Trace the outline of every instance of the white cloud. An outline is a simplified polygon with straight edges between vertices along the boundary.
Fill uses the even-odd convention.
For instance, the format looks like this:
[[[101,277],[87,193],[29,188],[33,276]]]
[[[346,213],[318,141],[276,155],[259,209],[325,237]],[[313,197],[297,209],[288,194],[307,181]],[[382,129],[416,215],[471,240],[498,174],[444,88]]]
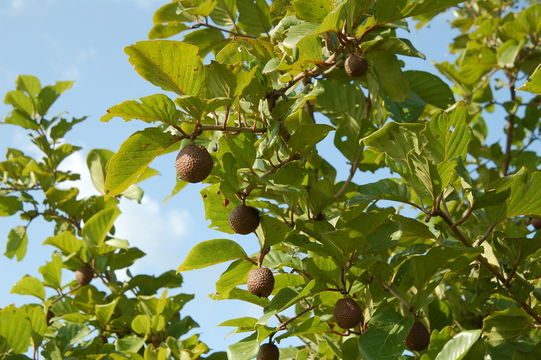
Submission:
[[[9,0],[8,3],[10,11],[14,14],[18,14],[31,8],[35,10],[37,6],[50,5],[56,2],[58,0]]]
[[[55,60],[50,63],[51,68],[57,73],[59,79],[67,79],[76,81],[81,80],[84,76],[83,67],[97,56],[97,50],[91,47],[77,50],[74,55],[72,54],[66,57],[66,51],[59,46],[55,46],[56,52]]]
[[[80,174],[80,180],[64,182],[58,187],[65,188],[75,187],[79,188],[79,198],[84,197],[95,195],[99,195],[92,182],[90,174],[88,168],[86,164],[86,160],[81,152],[76,152],[64,160],[61,164],[59,168],[60,170],[64,171],[68,170],[74,173]]]
[[[186,209],[168,209],[148,195],[145,195],[141,204],[123,198],[120,203],[121,214],[115,223],[116,231],[115,236],[129,241],[130,245],[137,247],[148,255],[136,262],[130,270],[134,273],[143,273],[160,274],[165,271],[177,268],[181,261],[180,255],[187,245],[184,239],[188,233],[188,229],[194,226],[192,217]]]

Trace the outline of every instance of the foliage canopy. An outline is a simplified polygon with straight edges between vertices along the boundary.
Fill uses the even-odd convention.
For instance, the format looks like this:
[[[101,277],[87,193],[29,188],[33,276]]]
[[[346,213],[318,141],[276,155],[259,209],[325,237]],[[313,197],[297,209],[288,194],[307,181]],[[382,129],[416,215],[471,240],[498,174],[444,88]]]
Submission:
[[[41,160],[10,148],[0,166],[0,216],[19,216],[24,224],[9,231],[5,255],[20,260],[26,255],[28,225],[39,216],[54,224],[54,234],[43,242],[56,248],[49,261],[39,269],[42,279],[25,275],[11,292],[37,297],[38,303],[7,307],[0,311],[0,358],[29,359],[29,346],[46,359],[215,359],[246,360],[256,357],[261,343],[296,338],[299,345],[279,348],[281,359],[541,359],[540,234],[528,226],[532,217],[541,217],[541,157],[532,149],[539,139],[541,92],[541,3],[503,0],[274,0],[179,0],[157,9],[149,38],[124,49],[138,75],[166,92],[111,106],[101,121],[117,118],[147,122],[148,127],[129,136],[116,151],[93,149],[86,159],[95,187],[103,195],[81,198],[76,188],[63,188],[62,183],[79,175],[58,169],[62,160],[81,148],[61,140],[82,118],[49,117],[48,109],[72,83],[62,82],[43,87],[34,76],[19,76],[15,90],[7,93],[4,101],[14,107],[3,122],[24,128],[44,155]],[[248,255],[240,243],[223,237],[198,243],[177,268],[156,277],[128,273],[128,280],[118,279],[116,272],[128,268],[145,253],[113,235],[120,197],[141,200],[143,190],[136,184],[158,173],[149,166],[156,157],[176,151],[193,142],[209,150],[215,163],[201,193],[210,227],[231,235],[230,212],[241,203],[258,209],[261,223],[255,232],[262,251]],[[167,293],[183,284],[179,273],[225,262],[231,262],[226,271],[216,278],[216,301],[235,299],[262,306],[261,318],[240,316],[220,324],[248,336],[225,351],[213,353],[189,331],[197,325],[191,317],[182,317],[179,312],[192,295]],[[449,46],[456,61],[434,64],[446,80],[425,71],[405,70],[400,56],[425,58],[410,41],[398,35],[415,21],[421,27],[452,6],[454,15],[451,26],[460,33]],[[332,315],[336,302],[345,297],[352,298],[362,308],[361,324],[351,329],[340,329]],[[249,271],[261,265],[273,270],[275,282],[270,298],[253,295],[245,286]],[[351,166],[347,180],[338,180],[336,169],[316,147],[328,135]],[[428,349],[405,351],[408,331],[422,323],[431,333]],[[62,279],[63,269],[74,271],[89,266],[97,280],[86,286]],[[497,116],[504,116],[503,142],[488,142],[489,123]],[[358,172],[385,170],[392,175],[374,183],[353,180]],[[352,78],[343,63],[353,53],[369,65]],[[175,195],[188,184],[179,179],[170,196]],[[180,34],[182,41],[163,40]]]

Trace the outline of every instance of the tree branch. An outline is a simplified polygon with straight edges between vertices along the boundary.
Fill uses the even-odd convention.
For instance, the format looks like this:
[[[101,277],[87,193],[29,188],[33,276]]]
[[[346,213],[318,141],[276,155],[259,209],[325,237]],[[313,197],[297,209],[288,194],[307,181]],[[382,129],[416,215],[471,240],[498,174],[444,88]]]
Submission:
[[[199,129],[201,130],[199,131],[214,131],[235,132],[244,132],[263,133],[267,131],[267,129],[265,128],[242,127],[229,126],[215,125],[200,125]]]
[[[362,155],[362,150],[361,152],[360,148],[355,158],[351,164],[349,175],[348,177],[341,187],[334,196],[335,199],[337,199],[344,195],[345,192],[352,181],[353,178],[358,167],[358,164],[360,160]]]
[[[412,304],[408,301],[390,285],[386,283],[381,279],[373,274],[373,273],[369,272],[370,276],[377,280],[384,289],[386,291],[390,293],[404,305],[408,310],[408,311],[413,313],[415,309],[414,308]]]
[[[503,275],[492,265],[488,261],[484,256],[478,254],[477,258],[478,262],[483,266],[497,278],[507,290],[509,296],[526,312],[538,323],[541,324],[541,315],[536,312],[532,307],[523,301],[516,297],[516,296],[511,290],[511,285]],[[455,236],[467,247],[473,247],[472,241],[465,236],[457,227],[453,227],[453,222],[443,211],[438,211],[436,215],[440,216],[450,227]]]
[[[502,177],[508,175],[509,166],[512,158],[511,154],[511,150],[513,139],[514,126],[516,117],[515,117],[514,113],[509,113],[507,117],[507,132],[505,152],[504,160],[502,165],[501,174]],[[510,85],[509,89],[510,91],[510,97],[512,102],[516,102],[515,81],[515,76],[508,73],[508,77]]]

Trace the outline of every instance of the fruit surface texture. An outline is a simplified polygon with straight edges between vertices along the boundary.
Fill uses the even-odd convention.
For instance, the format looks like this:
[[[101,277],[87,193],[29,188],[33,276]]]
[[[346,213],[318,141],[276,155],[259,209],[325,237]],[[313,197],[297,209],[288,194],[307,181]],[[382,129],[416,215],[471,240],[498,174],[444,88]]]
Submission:
[[[337,323],[341,328],[345,329],[349,329],[358,326],[364,320],[361,308],[359,306],[355,300],[351,298],[344,298],[337,301],[335,305],[334,312],[334,317]]]
[[[85,265],[78,269],[75,274],[76,281],[82,286],[87,285],[90,283],[94,276],[94,272],[92,268],[89,265]]]
[[[346,59],[344,63],[344,68],[349,77],[358,77],[363,76],[367,72],[368,68],[368,64],[366,60],[362,57],[356,54],[350,54]]]
[[[271,294],[274,287],[275,280],[273,275],[270,269],[264,267],[262,268],[255,268],[251,270],[248,274],[248,279],[247,284],[249,292],[257,296],[262,297],[267,297]]]
[[[423,323],[419,321],[415,321],[410,330],[405,340],[406,347],[410,350],[415,351],[420,351],[425,350],[428,346],[430,342],[430,334],[427,329]]]
[[[190,144],[181,149],[176,158],[176,168],[177,176],[183,180],[192,183],[197,183],[206,179],[211,172],[213,167],[213,161],[212,157],[206,149],[206,148],[200,145]]]
[[[230,225],[234,232],[240,234],[246,235],[256,230],[260,222],[260,218],[258,210],[250,206],[245,205],[241,205],[234,208],[231,213],[229,219]]]
[[[267,343],[263,344],[260,348],[257,356],[257,360],[278,360],[279,358],[279,350],[277,346],[273,344]]]

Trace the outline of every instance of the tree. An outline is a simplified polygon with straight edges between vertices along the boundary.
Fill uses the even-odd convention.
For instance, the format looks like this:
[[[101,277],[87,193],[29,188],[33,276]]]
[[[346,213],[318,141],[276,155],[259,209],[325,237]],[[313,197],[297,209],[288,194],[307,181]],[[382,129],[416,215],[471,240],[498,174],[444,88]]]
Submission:
[[[14,286],[14,292],[36,295],[44,303],[1,309],[0,338],[6,358],[23,358],[29,343],[46,358],[195,359],[209,350],[195,336],[179,339],[196,324],[191,318],[180,318],[179,311],[190,296],[157,294],[159,289],[180,287],[182,277],[171,270],[154,279],[142,274],[121,282],[114,274],[144,254],[113,237],[119,196],[138,198],[143,194],[136,184],[156,173],[148,167],[157,156],[181,150],[177,158],[178,179],[174,195],[195,179],[185,174],[195,170],[207,185],[201,192],[210,226],[227,234],[250,232],[255,228],[261,251],[248,255],[238,242],[227,239],[206,240],[193,248],[177,270],[181,272],[231,261],[226,271],[216,278],[215,300],[237,299],[260,305],[265,315],[258,319],[241,315],[222,324],[249,335],[223,352],[207,356],[212,359],[252,359],[264,348],[259,358],[277,358],[273,347],[262,342],[278,344],[281,359],[538,359],[541,355],[539,287],[541,236],[528,224],[541,214],[541,173],[536,170],[541,158],[533,149],[539,139],[541,79],[541,5],[534,2],[495,0],[386,0],[304,1],[173,1],[156,11],[149,39],[125,48],[129,61],[143,78],[169,93],[161,93],[115,105],[101,119],[138,119],[151,125],[127,138],[116,153],[100,150],[91,151],[88,161],[93,181],[103,196],[77,200],[77,189],[62,190],[57,185],[76,175],[58,171],[58,163],[77,148],[58,141],[79,119],[45,118],[47,108],[68,85],[64,83],[42,88],[34,77],[19,77],[16,91],[8,93],[5,100],[15,108],[4,122],[27,128],[46,156],[42,162],[10,148],[3,164],[0,215],[20,214],[28,224],[39,215],[55,224],[55,234],[45,242],[59,249],[42,269],[43,281],[27,276]],[[398,56],[423,57],[410,41],[397,37],[398,28],[407,28],[411,18],[421,27],[451,6],[455,12],[452,24],[460,33],[450,46],[456,62],[435,64],[448,83],[436,75],[416,70],[405,70]],[[335,169],[316,148],[326,136],[334,136],[334,144],[351,165],[347,180],[338,182]],[[99,276],[107,288],[60,283],[61,268],[76,270],[82,266]],[[24,257],[26,237],[24,225],[10,231],[6,255]],[[504,145],[487,140],[489,122],[503,111],[505,115]],[[371,184],[353,180],[357,172],[387,169],[393,175]],[[281,340],[296,337],[298,346],[279,347]],[[182,41],[157,40],[181,33]],[[52,325],[46,326],[46,311],[52,308]],[[46,299],[44,286],[59,291]],[[212,164],[209,176],[198,163]],[[43,199],[29,195],[35,190],[43,194]]]

